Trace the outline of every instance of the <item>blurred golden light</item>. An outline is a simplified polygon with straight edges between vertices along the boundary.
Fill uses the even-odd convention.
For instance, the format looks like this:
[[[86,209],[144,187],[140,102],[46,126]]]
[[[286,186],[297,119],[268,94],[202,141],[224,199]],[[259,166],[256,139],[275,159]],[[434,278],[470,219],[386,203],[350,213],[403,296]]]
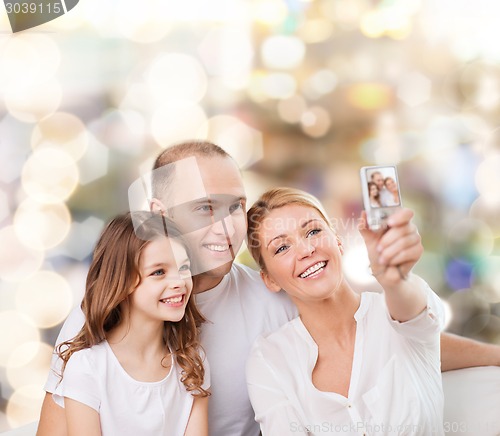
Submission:
[[[262,60],[265,66],[270,69],[290,69],[297,68],[302,62],[304,58],[306,49],[304,43],[299,38],[292,36],[287,36],[279,35],[268,37],[262,45],[261,52]]]
[[[392,91],[388,86],[375,83],[360,83],[350,87],[347,93],[347,99],[350,104],[356,108],[364,110],[376,110],[388,108],[392,101]]]
[[[84,124],[80,119],[71,114],[63,112],[57,112],[41,120],[34,127],[31,139],[31,145],[33,149],[45,147],[60,148],[69,154],[75,161],[81,158],[87,149],[89,141],[89,136]]]
[[[291,75],[286,73],[272,73],[263,78],[262,83],[262,90],[269,98],[278,99],[284,99],[289,98],[294,95],[296,91],[297,85],[295,78]]]
[[[45,343],[35,342],[26,342],[15,349],[8,363],[6,373],[9,384],[15,389],[21,388],[26,385],[32,385],[43,386],[47,378],[47,371],[49,367],[53,351],[53,347]]]
[[[486,223],[492,231],[495,237],[500,237],[500,221],[497,219],[500,215],[500,202],[490,201],[486,201],[483,196],[479,196],[473,203],[469,210],[469,214],[471,218],[479,219]]]
[[[14,87],[6,91],[5,101],[5,105],[10,114],[16,118],[24,122],[36,122],[45,117],[55,112],[61,103],[62,97],[62,89],[58,82],[52,79],[46,82],[22,86],[23,87]]]
[[[0,229],[0,247],[4,247],[0,252],[0,278],[6,281],[14,282],[25,279],[35,272],[41,267],[44,257],[43,252],[24,245],[19,239],[15,231],[14,226],[8,226]]]
[[[2,67],[0,70],[0,88],[6,91],[14,89],[19,90],[33,84],[46,82],[52,78],[58,69],[60,62],[60,53],[58,48],[52,39],[45,35],[38,33],[22,33],[11,35],[0,48],[0,63]]]
[[[188,139],[192,139],[195,133],[203,137],[207,134],[205,128],[207,118],[202,107],[194,103],[183,101],[172,101],[169,103],[165,104],[154,112],[151,123],[151,132],[153,137],[161,147],[166,147],[175,142]]]
[[[331,123],[330,116],[327,110],[319,106],[315,106],[310,108],[304,112],[301,118],[301,127],[303,132],[308,135],[315,138],[321,137],[325,135],[329,130]]]
[[[26,385],[15,390],[9,399],[7,404],[6,411],[7,419],[11,427],[14,428],[36,421],[39,417],[42,403],[45,395],[45,392],[42,385]]]
[[[302,115],[307,108],[307,104],[305,100],[301,95],[295,95],[289,98],[278,101],[278,112],[280,116],[285,122],[293,124],[294,123],[298,123],[301,119]]]
[[[212,75],[218,75],[228,77],[237,77],[243,74],[247,74],[251,70],[254,53],[253,45],[251,37],[251,29],[244,26],[234,24],[229,27],[225,27],[211,30],[203,40],[198,49],[201,58],[208,72]]]
[[[39,250],[45,250],[54,247],[63,241],[66,237],[69,231],[71,223],[71,216],[67,206],[63,203],[57,203],[48,205],[39,203],[30,198],[28,198],[19,205],[14,217],[14,228],[19,238],[26,246],[35,248]]]
[[[412,107],[425,103],[431,97],[431,90],[432,82],[425,76],[418,72],[413,72],[403,76],[398,84],[397,93],[398,98],[409,106]]]
[[[360,24],[360,29],[362,33],[366,36],[370,38],[378,38],[384,35],[385,29],[383,18],[379,12],[375,10],[376,11],[370,11],[364,14],[363,15]]]
[[[470,256],[475,257],[480,257],[487,256],[492,252],[494,244],[494,236],[488,225],[481,220],[466,218],[456,223],[449,229],[448,236],[448,241],[449,251],[452,256],[458,258],[466,257]]]
[[[498,187],[500,186],[500,153],[491,153],[478,167],[475,176],[475,184],[484,202],[489,203],[491,206],[500,204],[500,192]]]
[[[206,138],[222,147],[225,150],[237,161],[239,168],[245,168],[255,163],[263,157],[263,153],[262,136],[261,132],[247,125],[237,118],[225,115],[210,118],[206,129],[207,133]]]
[[[16,311],[10,310],[6,311],[0,312],[0,331],[3,332],[0,336],[0,366],[7,366],[13,352],[21,344],[27,342],[40,342],[40,335],[39,331],[30,319]]]
[[[166,36],[172,27],[167,21],[166,16],[162,15],[161,4],[158,0],[142,0],[140,9],[134,0],[120,0],[120,8],[115,8],[114,21],[114,26],[121,35],[133,41],[141,43],[149,43],[158,41]]]
[[[24,165],[22,173],[22,185],[26,193],[35,200],[41,203],[59,203],[67,199],[73,192],[78,184],[79,174],[78,169],[72,157],[63,150],[54,148],[42,148],[39,150],[35,150]]]
[[[462,289],[455,292],[447,299],[453,313],[453,318],[450,323],[450,329],[453,331],[457,331],[460,327],[464,325],[469,321],[479,316],[483,318],[482,326],[476,326],[477,330],[476,331],[480,330],[488,321],[488,316],[491,310],[489,303],[469,289]]]
[[[258,23],[271,26],[276,25],[281,23],[287,18],[288,12],[285,2],[278,0],[255,0],[251,2],[253,20]]]
[[[306,81],[303,88],[303,91],[306,96],[311,99],[317,99],[333,91],[337,85],[338,81],[337,77],[332,71],[327,69],[323,69],[316,72],[310,77]]]
[[[305,23],[299,27],[298,32],[298,36],[306,43],[317,43],[322,42],[328,39],[333,33],[333,23],[327,20],[323,19],[312,19],[305,21]]]
[[[151,97],[159,104],[163,104],[172,100],[185,100],[196,103],[200,101],[205,95],[207,88],[207,78],[203,68],[200,64],[194,57],[183,54],[175,53],[164,53],[157,56],[151,64],[146,74],[146,81]]]
[[[264,89],[264,82],[267,77],[267,73],[261,70],[255,70],[252,75],[247,90],[247,92],[251,100],[257,103],[263,103],[269,100],[269,97]]]
[[[51,271],[39,271],[26,280],[20,282],[16,296],[16,306],[19,311],[30,317],[39,328],[50,328],[62,322],[68,315],[72,307],[72,292],[69,283],[60,275]]]

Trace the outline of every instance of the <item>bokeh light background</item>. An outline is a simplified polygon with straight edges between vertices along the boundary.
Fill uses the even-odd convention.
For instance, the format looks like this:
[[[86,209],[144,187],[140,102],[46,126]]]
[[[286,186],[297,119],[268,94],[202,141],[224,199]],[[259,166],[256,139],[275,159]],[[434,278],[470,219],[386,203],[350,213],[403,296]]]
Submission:
[[[181,1],[81,0],[77,7],[63,17],[38,28],[12,36],[2,2],[0,14],[0,431],[37,420],[53,343],[65,317],[81,299],[91,250],[104,224],[111,216],[128,210],[127,188],[140,174],[148,171],[156,154],[173,142],[194,137],[212,139],[234,155],[243,168],[250,201],[270,185],[291,185],[310,191],[323,200],[344,238],[346,274],[357,289],[372,289],[374,285],[356,228],[356,218],[362,208],[358,170],[361,165],[397,163],[405,205],[414,209],[426,251],[416,269],[447,303],[449,331],[500,345],[500,43],[500,3],[484,0],[185,0]]]

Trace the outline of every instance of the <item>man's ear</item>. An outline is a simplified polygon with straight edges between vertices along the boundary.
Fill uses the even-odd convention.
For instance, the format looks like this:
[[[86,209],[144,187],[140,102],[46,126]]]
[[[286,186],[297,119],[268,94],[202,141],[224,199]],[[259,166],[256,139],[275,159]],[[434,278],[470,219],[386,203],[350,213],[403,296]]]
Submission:
[[[152,198],[152,199],[150,202],[150,210],[153,212],[157,212],[164,213],[164,212],[166,209],[164,205],[160,200],[156,198]]]
[[[272,292],[279,292],[282,288],[270,277],[268,273],[262,270],[261,269],[260,274],[262,279],[267,288]]]

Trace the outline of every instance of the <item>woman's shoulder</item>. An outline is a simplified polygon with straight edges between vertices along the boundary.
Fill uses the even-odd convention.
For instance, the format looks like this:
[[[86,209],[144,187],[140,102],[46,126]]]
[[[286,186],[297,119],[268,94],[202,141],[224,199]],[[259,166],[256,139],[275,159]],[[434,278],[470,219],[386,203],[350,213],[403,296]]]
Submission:
[[[299,317],[297,317],[287,322],[275,331],[267,335],[260,335],[255,341],[252,348],[252,353],[273,354],[279,353],[290,349],[297,341],[297,337],[304,339],[302,332],[303,325]]]

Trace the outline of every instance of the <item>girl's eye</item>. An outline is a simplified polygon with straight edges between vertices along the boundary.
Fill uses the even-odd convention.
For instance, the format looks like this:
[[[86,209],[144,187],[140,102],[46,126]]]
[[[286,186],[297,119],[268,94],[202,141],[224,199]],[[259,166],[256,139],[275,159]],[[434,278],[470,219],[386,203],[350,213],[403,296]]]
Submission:
[[[150,275],[153,276],[160,276],[165,274],[165,273],[164,269],[159,269],[155,271]]]
[[[320,229],[314,229],[312,230],[307,233],[307,237],[312,236],[319,234],[322,230]]]

